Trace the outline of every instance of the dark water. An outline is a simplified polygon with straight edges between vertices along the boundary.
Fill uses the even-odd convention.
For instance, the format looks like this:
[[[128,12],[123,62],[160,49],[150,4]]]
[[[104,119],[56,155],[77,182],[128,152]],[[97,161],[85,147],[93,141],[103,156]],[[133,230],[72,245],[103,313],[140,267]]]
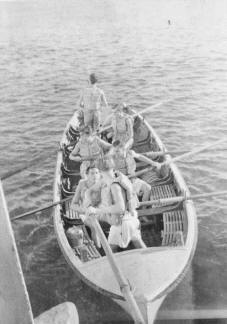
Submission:
[[[168,149],[191,149],[225,137],[227,133],[227,5],[227,1],[133,0],[72,0],[60,1],[15,2],[0,2],[0,155],[1,175],[5,172],[24,165],[25,161],[40,160],[28,169],[4,182],[8,205],[12,216],[41,206],[51,201],[56,152],[63,128],[74,111],[79,92],[86,82],[88,72],[96,72],[109,102],[125,101],[143,108],[170,98],[184,97],[154,109],[146,116],[160,135]],[[130,322],[130,318],[111,301],[90,289],[75,276],[66,263],[57,245],[53,228],[51,213],[47,212],[15,222],[13,226],[34,314],[37,315],[51,306],[67,300],[75,302],[79,311],[81,323],[111,323]],[[168,297],[162,309],[227,309],[227,256],[227,221],[225,196],[196,201],[196,206],[199,222],[199,239],[196,254],[189,272],[182,284]],[[227,179],[227,156],[225,143],[219,147],[191,157],[178,163],[192,193],[213,192],[226,189]],[[225,321],[212,320],[208,323],[224,323]]]

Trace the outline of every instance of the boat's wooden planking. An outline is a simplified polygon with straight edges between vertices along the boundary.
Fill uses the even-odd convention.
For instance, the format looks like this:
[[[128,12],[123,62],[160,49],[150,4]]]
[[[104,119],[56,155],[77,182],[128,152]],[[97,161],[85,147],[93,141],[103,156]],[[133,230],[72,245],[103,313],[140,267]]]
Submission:
[[[4,195],[1,182],[0,183],[0,253],[1,257],[0,268],[0,323],[9,324],[34,324],[32,313],[27,291],[24,280],[20,263],[15,241]]]

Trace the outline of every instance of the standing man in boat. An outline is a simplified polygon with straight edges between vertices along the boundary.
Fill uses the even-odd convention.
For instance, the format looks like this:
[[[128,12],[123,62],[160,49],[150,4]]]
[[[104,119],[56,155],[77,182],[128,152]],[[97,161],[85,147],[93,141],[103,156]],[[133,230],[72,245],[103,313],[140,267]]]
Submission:
[[[78,162],[82,161],[80,168],[81,177],[86,179],[86,171],[89,166],[90,166],[91,162],[94,162],[103,157],[106,152],[112,147],[112,145],[102,140],[97,136],[93,135],[90,127],[88,126],[84,126],[81,130],[80,134],[81,134],[80,138],[78,142],[69,156],[70,159]]]
[[[114,167],[114,163],[112,159],[108,157],[104,159],[100,159],[98,162],[98,167],[101,172],[102,176],[101,197],[101,204],[98,208],[90,207],[88,208],[87,213],[92,217],[97,217],[97,219],[108,222],[111,226],[108,238],[108,241],[113,252],[117,252],[118,248],[127,248],[131,240],[136,248],[145,248],[146,246],[141,237],[140,224],[137,215],[136,210],[132,213],[127,206],[127,194],[121,185],[115,181]]]
[[[83,107],[84,118],[84,122],[85,126],[90,126],[94,132],[98,131],[100,124],[100,114],[101,106],[106,106],[104,107],[108,108],[108,104],[105,96],[104,91],[97,87],[97,83],[98,81],[96,75],[93,73],[89,75],[88,86],[84,88],[77,104],[77,106],[82,107]]]

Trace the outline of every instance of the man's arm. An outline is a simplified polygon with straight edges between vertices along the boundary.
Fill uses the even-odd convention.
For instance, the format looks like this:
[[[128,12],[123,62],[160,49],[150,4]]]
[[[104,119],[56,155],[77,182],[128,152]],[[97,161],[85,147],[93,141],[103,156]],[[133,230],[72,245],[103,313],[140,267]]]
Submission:
[[[79,204],[81,200],[81,193],[83,185],[82,181],[79,181],[79,183],[76,189],[74,196],[72,200],[71,207],[74,211],[81,212],[81,213],[84,212],[84,208],[81,206]]]
[[[83,100],[84,95],[83,97],[83,92],[81,92],[80,96],[77,102],[76,107],[80,108],[79,109],[83,108],[84,104],[84,98]]]
[[[136,151],[131,150],[133,157],[138,159],[139,160],[144,162],[148,164],[153,166],[154,167],[159,171],[160,167],[161,169],[161,164],[157,162],[153,161],[149,158],[141,154],[134,152]]]
[[[80,149],[80,143],[77,143],[72,152],[70,153],[69,158],[70,160],[77,161],[81,161],[81,157],[79,156],[78,156]]]
[[[114,117],[114,114],[112,113],[109,115],[108,115],[102,124],[103,127],[107,126],[111,126],[113,117]]]
[[[103,105],[107,108],[108,108],[108,104],[104,93],[101,89],[101,105]]]
[[[129,139],[125,144],[125,148],[126,150],[128,149],[132,146],[134,139],[133,124],[133,120],[132,122],[131,118],[127,118],[126,121],[126,123],[128,131]]]
[[[112,146],[112,144],[108,143],[107,142],[103,140],[98,137],[97,138],[97,139],[100,145],[105,152],[110,150],[110,149]]]
[[[133,122],[131,118],[130,117],[126,119],[126,122],[128,130],[129,137],[133,139],[134,134],[133,129]]]

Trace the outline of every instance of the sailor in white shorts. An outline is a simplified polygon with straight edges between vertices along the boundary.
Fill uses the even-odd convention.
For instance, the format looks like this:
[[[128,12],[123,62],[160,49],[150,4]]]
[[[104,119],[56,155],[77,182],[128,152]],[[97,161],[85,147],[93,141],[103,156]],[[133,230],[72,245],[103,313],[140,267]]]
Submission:
[[[100,159],[98,163],[98,167],[102,174],[101,204],[98,208],[89,207],[88,212],[92,217],[96,216],[97,219],[108,222],[111,226],[108,238],[108,241],[113,252],[117,251],[119,247],[126,248],[131,241],[136,248],[145,248],[146,246],[141,237],[140,226],[139,220],[136,216],[136,211],[132,213],[131,211],[127,210],[126,205],[126,195],[125,191],[120,184],[114,182],[115,177],[114,172],[114,164],[113,159],[107,158],[105,159]]]

